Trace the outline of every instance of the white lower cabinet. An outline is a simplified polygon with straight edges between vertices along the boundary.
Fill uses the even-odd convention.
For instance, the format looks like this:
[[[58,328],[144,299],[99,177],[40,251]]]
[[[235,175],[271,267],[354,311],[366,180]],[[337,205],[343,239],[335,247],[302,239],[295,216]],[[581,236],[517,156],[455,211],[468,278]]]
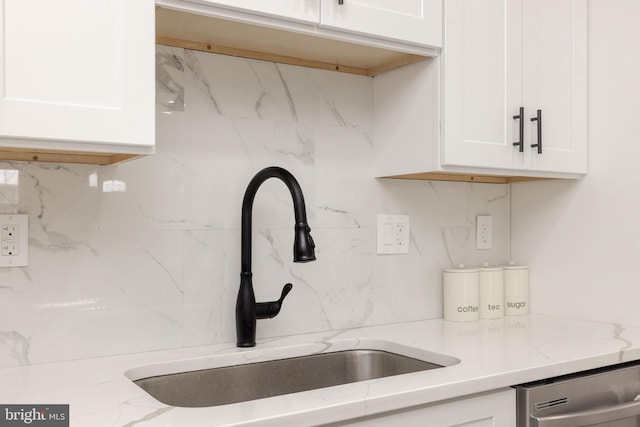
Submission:
[[[516,406],[515,389],[508,388],[496,391],[455,399],[420,407],[360,419],[349,422],[336,423],[335,426],[385,427],[392,425],[407,427],[512,427],[516,426]]]

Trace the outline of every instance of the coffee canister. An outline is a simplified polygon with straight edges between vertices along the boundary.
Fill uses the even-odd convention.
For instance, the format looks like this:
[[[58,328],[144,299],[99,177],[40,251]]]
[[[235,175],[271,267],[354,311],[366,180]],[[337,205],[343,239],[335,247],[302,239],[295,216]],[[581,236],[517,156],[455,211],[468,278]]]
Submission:
[[[504,267],[504,282],[505,312],[506,315],[524,315],[529,313],[529,271],[527,266],[515,265],[515,262],[510,262],[509,265]]]
[[[483,267],[479,271],[479,296],[480,318],[487,319],[494,319],[504,317],[504,273],[502,267],[490,267],[486,262]]]
[[[443,289],[444,319],[450,321],[474,321],[479,319],[479,269],[465,269],[462,264],[456,269],[445,269],[443,272]]]

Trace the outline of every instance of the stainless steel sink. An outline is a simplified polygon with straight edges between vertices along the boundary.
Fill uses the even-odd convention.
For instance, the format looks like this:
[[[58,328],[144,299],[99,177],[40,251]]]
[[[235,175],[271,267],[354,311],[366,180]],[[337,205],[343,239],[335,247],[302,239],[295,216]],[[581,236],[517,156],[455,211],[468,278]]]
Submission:
[[[356,382],[385,377],[441,368],[442,365],[387,351],[366,349],[351,349],[328,353],[324,353],[200,370],[162,375],[133,380],[135,383],[159,401],[169,405],[183,407],[203,407],[223,405]]]

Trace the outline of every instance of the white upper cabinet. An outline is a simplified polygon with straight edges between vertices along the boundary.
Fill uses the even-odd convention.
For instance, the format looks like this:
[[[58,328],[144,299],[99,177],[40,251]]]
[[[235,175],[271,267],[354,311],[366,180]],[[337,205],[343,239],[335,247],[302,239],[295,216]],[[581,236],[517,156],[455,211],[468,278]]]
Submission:
[[[442,0],[341,0],[307,0],[154,0],[158,8],[156,15],[156,39],[159,44],[315,68],[372,76],[439,54],[442,41]]]
[[[448,0],[445,4],[445,45],[443,57],[443,99],[444,139],[442,165],[447,165],[580,174],[586,172],[586,32],[587,0]],[[514,144],[522,140],[522,149]]]
[[[521,178],[576,178],[586,173],[587,161],[587,62],[587,0],[446,0],[444,4],[444,37],[441,57],[389,72],[374,79],[376,170],[376,175],[432,179],[500,181],[489,177],[503,176],[508,180]]]
[[[526,117],[525,138],[529,152],[525,157],[525,168],[538,171],[587,173],[587,0],[526,0],[524,4],[524,30],[523,49],[525,53],[523,60],[524,75],[523,88],[523,102]],[[541,110],[541,155],[537,151],[537,147],[531,148],[531,144],[536,144],[538,136],[537,123],[530,120],[536,116],[537,110]]]
[[[199,0],[201,2],[240,11],[262,14],[275,17],[316,24],[319,22],[320,0],[218,0]]]
[[[155,143],[154,20],[154,4],[151,0],[0,0],[0,142],[2,157],[23,160],[84,161],[91,163],[110,163],[140,154],[153,153]],[[66,153],[67,157],[57,157],[57,153]]]
[[[420,45],[441,47],[442,43],[442,0],[343,0],[341,5],[338,0],[322,0],[321,11],[321,27],[336,29],[378,37],[407,42]]]
[[[190,0],[196,3],[206,4],[230,10],[314,24],[322,29],[330,29],[422,46],[437,47],[442,46],[442,0],[268,0]],[[159,4],[171,5],[176,3],[171,0],[160,0]]]
[[[518,139],[518,123],[512,118],[523,104],[522,97],[522,8],[521,1],[489,0],[446,0],[445,36],[446,46],[443,53],[443,113],[444,123],[443,164],[453,166],[475,166],[489,168],[522,168],[522,157],[512,143]]]

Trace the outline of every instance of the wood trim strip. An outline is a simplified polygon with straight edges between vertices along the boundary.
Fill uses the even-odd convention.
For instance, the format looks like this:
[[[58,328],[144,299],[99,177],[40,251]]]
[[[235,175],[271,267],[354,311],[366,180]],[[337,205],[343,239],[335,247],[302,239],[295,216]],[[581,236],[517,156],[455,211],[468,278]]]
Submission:
[[[201,42],[184,40],[159,36],[155,38],[157,44],[193,50],[226,55],[286,64],[298,66],[342,72],[360,75],[369,75],[368,70],[359,68],[344,66],[322,62],[302,59],[274,54],[223,46]]]
[[[491,183],[504,184],[508,182],[506,177],[459,174],[435,173],[416,173],[418,174],[413,174],[390,176],[385,178],[402,179],[430,180],[443,181],[473,182]]]
[[[368,69],[367,72],[369,76],[375,76],[394,69],[417,62],[427,59],[432,59],[427,57],[418,55],[410,54],[406,54],[406,55],[396,60],[388,62],[384,64]]]
[[[513,182],[519,182],[545,180],[554,179],[552,178],[526,177],[524,176],[502,176],[482,175],[460,174],[440,173],[435,172],[431,173],[423,173],[389,176],[383,178],[398,179],[429,180],[442,181],[465,182],[491,183],[498,184],[505,184]]]
[[[56,163],[68,163],[87,164],[106,165],[113,164],[139,157],[141,155],[133,154],[90,153],[79,153],[60,151],[33,150],[13,148],[0,149],[0,160],[5,161],[47,162]]]
[[[224,46],[203,42],[194,41],[160,36],[156,36],[156,43],[161,45],[218,54],[266,61],[280,63],[297,66],[341,72],[358,75],[373,76],[410,64],[427,59],[428,57],[412,54],[407,54],[383,64],[367,69],[304,59],[269,53]]]

